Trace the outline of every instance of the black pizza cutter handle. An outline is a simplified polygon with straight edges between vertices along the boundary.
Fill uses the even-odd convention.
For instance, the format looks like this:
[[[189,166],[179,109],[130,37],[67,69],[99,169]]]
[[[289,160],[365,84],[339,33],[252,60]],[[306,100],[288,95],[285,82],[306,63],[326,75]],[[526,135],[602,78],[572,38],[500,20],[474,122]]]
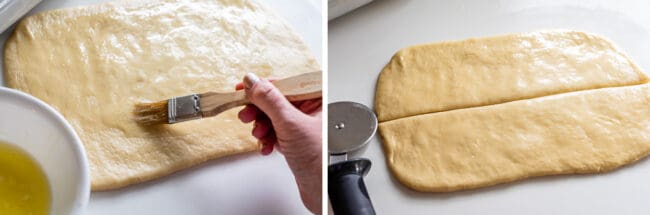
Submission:
[[[374,215],[375,212],[368,194],[363,178],[367,173],[372,165],[369,159],[354,159],[333,164],[329,166],[328,183],[329,186],[328,191],[331,204],[334,214],[339,215],[345,215],[349,214],[353,215],[360,214],[367,214]]]

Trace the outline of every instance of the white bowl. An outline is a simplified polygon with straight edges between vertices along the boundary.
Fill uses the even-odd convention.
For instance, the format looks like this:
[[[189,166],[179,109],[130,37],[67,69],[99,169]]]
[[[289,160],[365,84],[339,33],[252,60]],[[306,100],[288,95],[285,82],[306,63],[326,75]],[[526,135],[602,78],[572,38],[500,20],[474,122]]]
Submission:
[[[15,145],[24,150],[34,158],[44,171],[48,179],[52,195],[50,213],[56,215],[82,214],[87,204],[90,192],[89,169],[83,145],[74,130],[62,116],[50,106],[34,97],[16,90],[0,87],[0,141]]]

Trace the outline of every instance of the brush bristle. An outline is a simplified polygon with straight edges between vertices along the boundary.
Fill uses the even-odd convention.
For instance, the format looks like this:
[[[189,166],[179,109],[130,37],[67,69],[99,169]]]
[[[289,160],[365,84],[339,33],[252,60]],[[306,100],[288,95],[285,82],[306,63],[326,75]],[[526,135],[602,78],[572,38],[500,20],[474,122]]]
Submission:
[[[165,101],[161,101],[153,103],[142,103],[136,104],[133,112],[135,121],[140,124],[149,125],[160,124],[164,124],[168,123],[168,100],[163,100]]]

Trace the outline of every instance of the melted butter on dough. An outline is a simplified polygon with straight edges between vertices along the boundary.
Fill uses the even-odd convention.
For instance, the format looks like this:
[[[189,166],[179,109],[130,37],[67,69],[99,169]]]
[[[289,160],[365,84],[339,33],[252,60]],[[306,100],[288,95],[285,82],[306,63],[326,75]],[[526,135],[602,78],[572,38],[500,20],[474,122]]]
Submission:
[[[575,92],[482,107],[469,108],[416,116],[380,123],[380,128],[388,164],[397,179],[409,187],[419,191],[443,192],[482,187],[535,176],[577,173],[592,173],[608,171],[647,156],[650,152],[650,135],[647,131],[650,126],[650,85],[640,85]]]
[[[605,39],[588,33],[569,31],[549,31],[543,32],[526,33],[450,42],[435,43],[404,48],[396,53],[382,71],[377,82],[375,101],[375,108],[379,121],[393,120],[398,118],[448,110],[494,104],[566,92],[606,87],[621,86],[645,83],[649,79],[637,66]]]
[[[213,118],[176,124],[150,127],[139,126],[130,119],[134,103],[158,101],[172,97],[208,91],[231,91],[247,72],[254,72],[263,77],[279,78],[318,70],[319,66],[299,37],[289,28],[287,23],[265,7],[255,2],[246,0],[226,1],[195,1],[123,1],[87,7],[49,11],[28,17],[19,23],[5,46],[5,79],[7,85],[38,97],[59,110],[73,126],[85,145],[90,162],[93,190],[112,189],[155,178],[213,158],[255,150],[258,146],[250,134],[251,126],[240,123],[236,117],[237,110],[230,110]]]

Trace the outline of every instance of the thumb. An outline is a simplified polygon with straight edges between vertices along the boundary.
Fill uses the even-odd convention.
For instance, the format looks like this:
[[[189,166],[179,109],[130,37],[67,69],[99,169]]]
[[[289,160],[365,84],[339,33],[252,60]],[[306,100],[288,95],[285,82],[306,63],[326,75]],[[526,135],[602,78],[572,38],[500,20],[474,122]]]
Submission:
[[[296,114],[302,113],[297,110],[273,84],[267,80],[261,79],[252,73],[247,73],[243,81],[246,89],[246,95],[250,101],[269,117],[272,122],[280,122],[296,116]]]

